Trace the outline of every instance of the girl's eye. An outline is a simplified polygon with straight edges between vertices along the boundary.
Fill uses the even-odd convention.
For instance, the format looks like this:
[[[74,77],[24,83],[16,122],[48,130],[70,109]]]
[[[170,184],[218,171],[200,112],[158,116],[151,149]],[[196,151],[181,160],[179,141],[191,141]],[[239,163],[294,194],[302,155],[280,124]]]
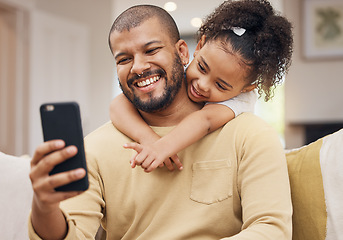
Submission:
[[[227,88],[222,84],[218,82],[216,82],[217,87],[221,89],[222,90],[227,90]]]
[[[205,72],[206,71],[202,64],[199,62],[198,61],[198,66],[200,71],[203,72]]]

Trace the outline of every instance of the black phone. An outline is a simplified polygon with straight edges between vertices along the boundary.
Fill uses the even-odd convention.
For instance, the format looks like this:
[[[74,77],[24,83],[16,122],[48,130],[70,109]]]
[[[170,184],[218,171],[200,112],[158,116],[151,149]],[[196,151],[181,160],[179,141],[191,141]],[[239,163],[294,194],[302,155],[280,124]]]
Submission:
[[[66,146],[72,145],[76,146],[78,150],[77,154],[73,157],[55,166],[50,173],[50,175],[71,170],[78,168],[83,168],[86,170],[86,174],[84,178],[56,188],[55,191],[83,191],[88,189],[89,185],[87,168],[84,147],[83,135],[79,105],[75,102],[61,102],[57,103],[45,103],[40,106],[40,114],[44,141],[47,141],[55,139],[60,139],[64,140]]]

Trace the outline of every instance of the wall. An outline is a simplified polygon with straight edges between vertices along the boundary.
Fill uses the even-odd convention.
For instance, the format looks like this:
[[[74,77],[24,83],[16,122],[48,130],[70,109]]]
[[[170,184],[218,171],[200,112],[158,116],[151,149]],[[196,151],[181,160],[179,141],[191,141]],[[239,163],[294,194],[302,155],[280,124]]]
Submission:
[[[112,0],[106,0],[97,1],[89,0],[75,0],[71,1],[67,0],[36,0],[36,8],[43,11],[57,15],[86,25],[90,30],[90,45],[91,49],[90,76],[91,82],[90,87],[91,91],[90,95],[91,97],[90,104],[91,122],[88,129],[92,130],[109,120],[108,110],[110,102],[112,98],[112,89],[114,80],[113,76],[114,64],[111,53],[108,46],[107,39],[112,20],[111,11]]]
[[[39,105],[45,101],[56,99],[60,100],[73,98],[81,100],[81,107],[85,110],[87,117],[83,118],[84,134],[87,134],[105,122],[109,120],[108,108],[113,95],[114,81],[114,62],[108,46],[108,34],[112,20],[112,0],[103,0],[99,2],[91,0],[58,0],[0,0],[0,9],[8,9],[13,13],[11,18],[7,17],[6,11],[0,11],[0,21],[2,25],[0,47],[3,51],[1,55],[0,88],[2,92],[0,110],[1,116],[0,121],[2,132],[0,139],[0,151],[13,155],[32,154],[37,144],[42,143],[42,135],[39,117]],[[14,40],[7,41],[11,36]]]
[[[302,5],[303,1],[295,0],[288,0],[284,2],[284,13],[290,19],[294,26],[294,46],[295,44],[292,66],[285,82],[285,105],[286,127],[285,135],[287,148],[300,147],[304,142],[304,131],[303,124],[310,123],[332,122],[343,121],[343,111],[341,105],[343,102],[343,96],[342,92],[343,86],[343,58],[334,60],[308,60],[303,57],[303,45],[302,40],[304,36]]]
[[[20,82],[17,77],[19,70],[15,65],[18,60],[16,44],[17,45],[16,27],[17,23],[17,13],[10,8],[7,8],[0,4],[0,76],[0,123],[1,121],[0,130],[1,133],[0,138],[0,148],[9,152],[16,152],[16,144],[21,145],[20,141],[16,142],[15,137],[17,133],[11,130],[16,129],[15,122],[17,116],[16,109],[16,104],[21,101],[15,98],[15,92],[20,90],[19,88]],[[10,101],[13,105],[8,104]],[[11,78],[11,82],[7,80]]]

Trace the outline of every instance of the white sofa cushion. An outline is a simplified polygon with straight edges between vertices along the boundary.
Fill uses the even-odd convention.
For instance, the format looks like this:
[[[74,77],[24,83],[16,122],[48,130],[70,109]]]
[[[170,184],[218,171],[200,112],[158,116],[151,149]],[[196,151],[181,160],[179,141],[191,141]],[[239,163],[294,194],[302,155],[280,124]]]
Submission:
[[[31,205],[33,193],[29,177],[30,165],[30,158],[26,157],[18,157],[10,156],[0,152],[0,187],[1,191],[0,206],[1,219],[0,230],[1,239],[21,240],[28,239],[28,225],[27,223]]]

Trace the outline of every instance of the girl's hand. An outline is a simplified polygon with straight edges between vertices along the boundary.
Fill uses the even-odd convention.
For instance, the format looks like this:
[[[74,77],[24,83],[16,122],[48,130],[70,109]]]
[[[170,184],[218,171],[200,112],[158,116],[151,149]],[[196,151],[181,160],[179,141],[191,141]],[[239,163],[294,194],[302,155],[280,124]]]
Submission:
[[[145,171],[146,172],[150,172],[157,168],[158,167],[163,167],[163,165],[167,165],[166,166],[170,171],[174,171],[174,167],[172,163],[173,162],[179,170],[182,170],[182,164],[179,159],[177,155],[175,155],[170,158],[162,153],[156,148],[155,148],[153,144],[151,145],[144,145],[137,143],[128,143],[124,145],[124,148],[134,149],[137,153],[131,160],[131,167],[135,167],[136,165],[140,165]]]

